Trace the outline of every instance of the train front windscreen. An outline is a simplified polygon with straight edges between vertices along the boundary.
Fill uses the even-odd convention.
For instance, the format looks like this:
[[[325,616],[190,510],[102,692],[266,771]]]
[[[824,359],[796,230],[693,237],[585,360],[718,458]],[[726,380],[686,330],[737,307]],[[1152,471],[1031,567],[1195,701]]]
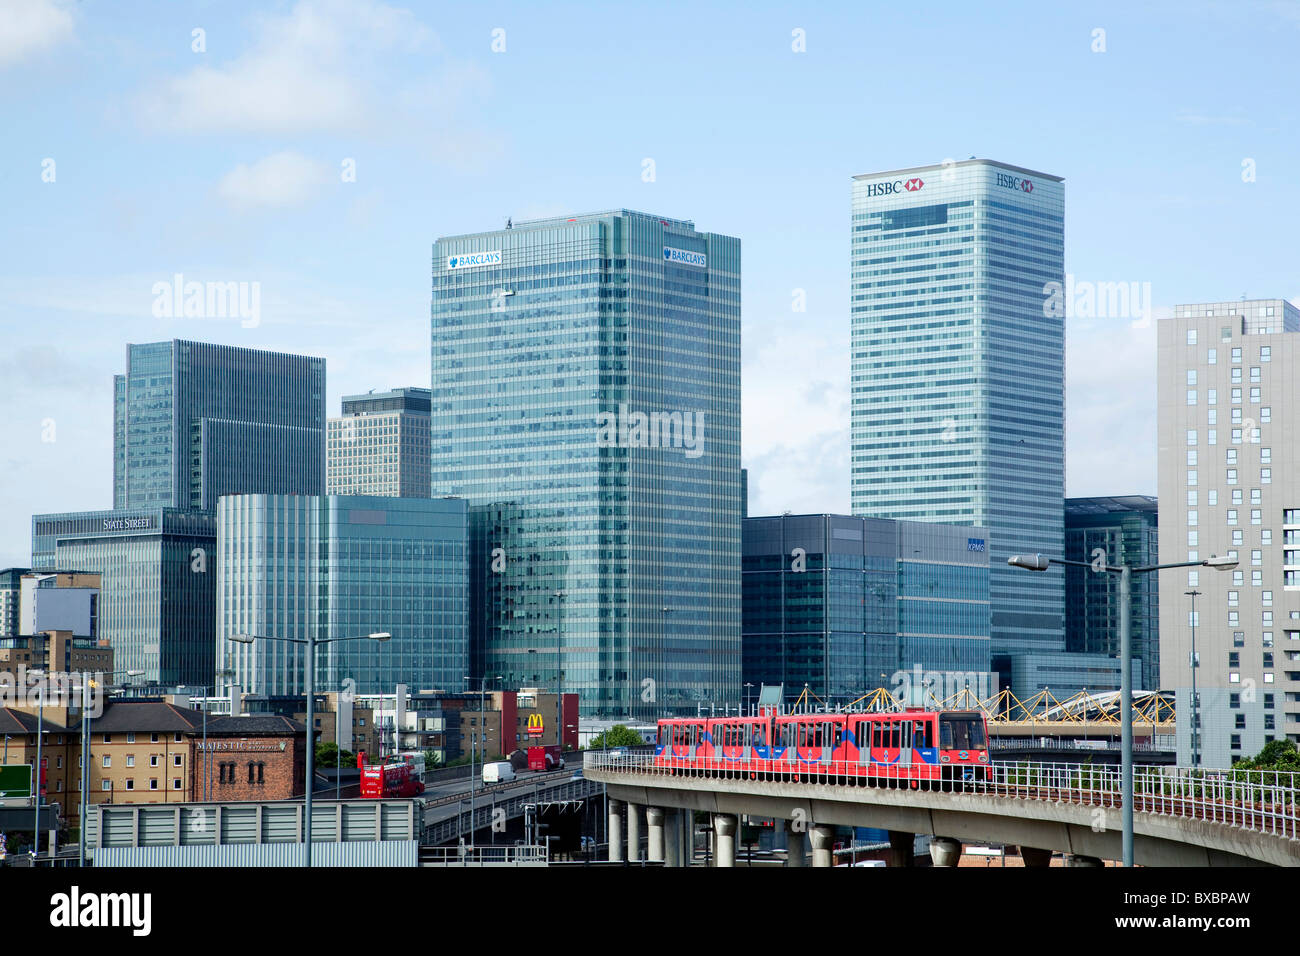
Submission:
[[[988,743],[983,717],[976,715],[940,715],[940,748],[947,750],[986,750]]]

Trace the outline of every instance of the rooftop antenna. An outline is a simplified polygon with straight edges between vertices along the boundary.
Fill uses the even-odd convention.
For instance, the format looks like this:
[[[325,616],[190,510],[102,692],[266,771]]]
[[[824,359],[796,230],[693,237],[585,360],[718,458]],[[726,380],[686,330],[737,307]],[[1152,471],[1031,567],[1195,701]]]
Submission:
[[[506,225],[506,229],[512,229],[512,218],[508,217]]]

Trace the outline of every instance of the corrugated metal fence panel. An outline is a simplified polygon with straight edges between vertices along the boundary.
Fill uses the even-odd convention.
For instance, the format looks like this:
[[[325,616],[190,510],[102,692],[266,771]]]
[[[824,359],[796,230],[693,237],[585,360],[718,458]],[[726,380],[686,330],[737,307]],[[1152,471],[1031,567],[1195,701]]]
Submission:
[[[368,804],[346,804],[341,807],[343,814],[343,823],[342,840],[347,841],[373,841],[375,836],[376,818],[380,805],[376,800]]]
[[[258,842],[257,818],[257,805],[235,806],[227,804],[221,808],[220,821],[221,830],[220,842],[224,844],[250,844]]]
[[[143,846],[162,846],[171,845],[176,842],[176,808],[171,806],[142,806],[139,810],[139,843]]]
[[[313,842],[326,841],[334,841],[337,833],[337,805],[330,803],[318,804],[313,805],[312,822],[311,830]]]
[[[303,858],[302,844],[282,844],[248,844],[225,846],[174,846],[101,848],[94,851],[93,860],[95,867],[273,867],[277,866],[290,867],[301,866]],[[319,867],[414,867],[418,865],[418,841],[372,842],[313,843],[313,865]]]
[[[215,809],[205,807],[187,806],[182,809],[182,826],[180,838],[181,845],[213,845],[216,840],[216,813]]]
[[[122,806],[124,807],[99,807],[100,816],[103,833],[102,843],[106,846],[132,846],[135,841],[134,823],[136,807]]]
[[[265,843],[301,843],[299,824],[301,809],[299,804],[282,804],[263,806],[262,835],[261,841]]]
[[[418,835],[412,833],[412,819],[413,805],[409,803],[384,803],[381,808],[381,840],[388,841],[410,839]]]

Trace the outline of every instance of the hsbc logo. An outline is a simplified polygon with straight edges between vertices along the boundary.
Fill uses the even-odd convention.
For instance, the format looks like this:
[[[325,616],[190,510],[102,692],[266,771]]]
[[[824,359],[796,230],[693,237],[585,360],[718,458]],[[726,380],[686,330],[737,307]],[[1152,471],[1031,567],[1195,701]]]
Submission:
[[[866,196],[871,197],[892,195],[902,191],[916,192],[924,187],[924,181],[917,176],[906,180],[896,180],[870,184],[866,186]]]
[[[1020,190],[1027,193],[1031,193],[1034,187],[1032,181],[1009,175],[1009,174],[997,173],[997,185],[1001,187]]]

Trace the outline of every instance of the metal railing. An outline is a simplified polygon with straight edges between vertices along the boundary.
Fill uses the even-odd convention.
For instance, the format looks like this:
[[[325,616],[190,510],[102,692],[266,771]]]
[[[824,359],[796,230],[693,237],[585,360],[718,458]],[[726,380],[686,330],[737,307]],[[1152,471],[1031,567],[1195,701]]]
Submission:
[[[584,769],[647,776],[789,783],[825,787],[897,789],[959,794],[1002,800],[1031,801],[1122,809],[1120,767],[1038,762],[1010,762],[979,765],[940,765],[941,778],[928,780],[863,776],[863,765],[855,762],[794,763],[766,766],[737,761],[725,767],[706,767],[701,759],[673,758],[669,763],[651,756],[630,755],[617,759],[595,752],[586,754]],[[1300,771],[1227,770],[1139,765],[1134,768],[1134,812],[1182,819],[1203,821],[1294,840],[1300,839]],[[963,779],[964,770],[977,770],[985,779]]]
[[[545,866],[548,862],[548,848],[540,845],[504,845],[500,846],[476,846],[444,847],[422,846],[419,852],[419,865],[424,866],[462,866],[467,867],[490,866]]]
[[[481,796],[475,805],[471,817],[468,794],[461,795],[459,801],[463,809],[458,809],[444,820],[429,820],[439,810],[443,810],[455,800],[428,807],[426,814],[423,842],[427,844],[439,844],[460,836],[467,836],[492,825],[499,812],[504,814],[504,820],[522,815],[525,804],[579,800],[600,793],[600,784],[583,780],[552,781],[533,790],[508,794],[496,794],[496,800],[486,800]]]

